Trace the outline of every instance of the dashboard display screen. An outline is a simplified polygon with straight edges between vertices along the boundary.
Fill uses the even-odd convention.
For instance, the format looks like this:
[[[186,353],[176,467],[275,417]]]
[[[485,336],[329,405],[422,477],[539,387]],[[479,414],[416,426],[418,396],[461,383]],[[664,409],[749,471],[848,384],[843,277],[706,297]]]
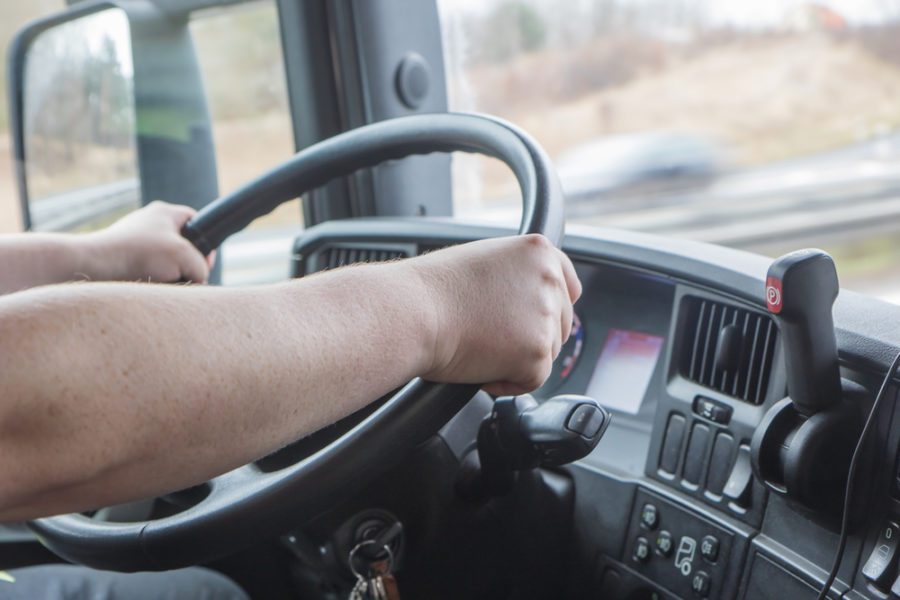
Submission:
[[[663,337],[624,329],[611,328],[609,332],[586,390],[586,395],[596,399],[602,405],[610,409],[631,414],[638,414],[663,345]]]

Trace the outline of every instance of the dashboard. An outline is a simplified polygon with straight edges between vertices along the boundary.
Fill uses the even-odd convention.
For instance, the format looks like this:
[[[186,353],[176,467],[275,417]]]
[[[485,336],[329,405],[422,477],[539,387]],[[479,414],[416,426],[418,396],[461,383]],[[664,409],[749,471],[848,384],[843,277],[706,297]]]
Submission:
[[[587,457],[562,469],[574,484],[572,540],[573,558],[568,590],[591,590],[590,598],[663,598],[814,599],[826,578],[838,542],[837,523],[810,513],[757,479],[751,460],[752,437],[770,409],[786,396],[788,379],[780,330],[765,308],[766,258],[726,249],[614,230],[593,229],[568,235],[564,247],[576,266],[585,290],[576,306],[573,334],[561,351],[548,381],[534,394],[539,401],[562,393],[593,396],[613,414],[612,423],[597,448]],[[860,505],[855,505],[847,550],[829,597],[854,599],[899,597],[900,479],[896,460],[900,443],[900,411],[896,411],[896,386],[892,386],[887,407],[879,414]],[[324,224],[306,233],[295,246],[295,275],[345,263],[412,255],[472,239],[511,233],[502,229],[423,219],[372,219]],[[900,348],[900,330],[879,323],[900,323],[900,309],[843,291],[834,311],[842,377],[860,389],[859,410],[867,411],[891,360]],[[721,350],[725,328],[737,339],[729,356]]]

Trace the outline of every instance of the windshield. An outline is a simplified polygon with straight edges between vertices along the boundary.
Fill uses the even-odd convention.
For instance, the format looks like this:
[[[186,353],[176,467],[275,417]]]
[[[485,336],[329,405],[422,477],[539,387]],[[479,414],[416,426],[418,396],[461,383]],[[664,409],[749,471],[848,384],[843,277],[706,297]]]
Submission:
[[[843,286],[900,303],[900,99],[900,3],[883,0],[830,0],[815,3],[792,0],[569,0],[439,0],[451,109],[493,113],[517,123],[536,138],[552,156],[565,188],[570,232],[581,225],[622,228],[714,243],[773,256],[802,247],[822,247],[836,257]],[[195,15],[191,25],[212,116],[221,192],[225,192],[289,156],[293,146],[274,0],[265,0]],[[515,181],[499,162],[467,155],[454,157],[454,212],[464,218],[514,223],[518,218]],[[288,252],[292,236],[301,223],[299,206],[293,202],[261,222],[224,252],[225,282],[250,283],[284,277],[286,264],[265,273],[257,265]],[[8,140],[5,79],[0,83],[0,232],[21,228]],[[62,0],[3,3],[0,7],[0,41],[5,46],[25,21],[63,8]]]
[[[493,112],[522,126],[548,150],[558,169],[567,195],[568,224],[624,228],[709,242],[774,256],[800,247],[823,247],[835,256],[843,286],[900,303],[900,134],[900,4],[878,0],[806,1],[683,0],[444,0],[440,1],[451,109]],[[459,155],[455,158],[454,201],[457,216],[512,222],[518,219],[515,182],[499,162]]]

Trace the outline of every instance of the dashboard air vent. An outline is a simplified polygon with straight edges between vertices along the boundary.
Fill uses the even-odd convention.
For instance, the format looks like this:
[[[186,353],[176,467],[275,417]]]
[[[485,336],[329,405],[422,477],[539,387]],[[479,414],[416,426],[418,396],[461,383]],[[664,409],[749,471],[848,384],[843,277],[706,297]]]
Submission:
[[[384,245],[372,244],[365,245],[354,243],[339,243],[326,246],[317,251],[308,259],[306,272],[311,273],[335,268],[356,263],[371,262],[380,262],[409,257],[416,253],[413,246],[398,244],[388,244]]]
[[[766,315],[723,303],[689,296],[684,301],[686,305],[686,314],[683,322],[681,371],[683,376],[701,385],[754,404],[762,404],[765,398],[776,347],[777,329],[773,320]]]

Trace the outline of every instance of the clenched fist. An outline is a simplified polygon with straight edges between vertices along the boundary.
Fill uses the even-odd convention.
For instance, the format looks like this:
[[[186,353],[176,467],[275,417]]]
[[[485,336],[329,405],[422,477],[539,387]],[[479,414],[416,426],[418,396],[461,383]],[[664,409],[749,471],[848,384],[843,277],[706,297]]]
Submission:
[[[208,279],[214,256],[205,257],[188,241],[180,233],[182,227],[197,213],[193,208],[156,201],[130,214],[105,229],[85,236],[87,242],[94,250],[89,275],[98,280],[146,280],[165,283],[185,280],[204,284]]]
[[[435,328],[430,365],[422,375],[425,379],[438,382],[483,384],[485,390],[496,395],[513,395],[528,392],[540,386],[550,374],[552,363],[571,331],[574,303],[581,295],[581,286],[570,259],[542,236],[529,235],[479,241],[431,253],[405,262],[423,281],[425,293],[422,301],[431,304]]]

